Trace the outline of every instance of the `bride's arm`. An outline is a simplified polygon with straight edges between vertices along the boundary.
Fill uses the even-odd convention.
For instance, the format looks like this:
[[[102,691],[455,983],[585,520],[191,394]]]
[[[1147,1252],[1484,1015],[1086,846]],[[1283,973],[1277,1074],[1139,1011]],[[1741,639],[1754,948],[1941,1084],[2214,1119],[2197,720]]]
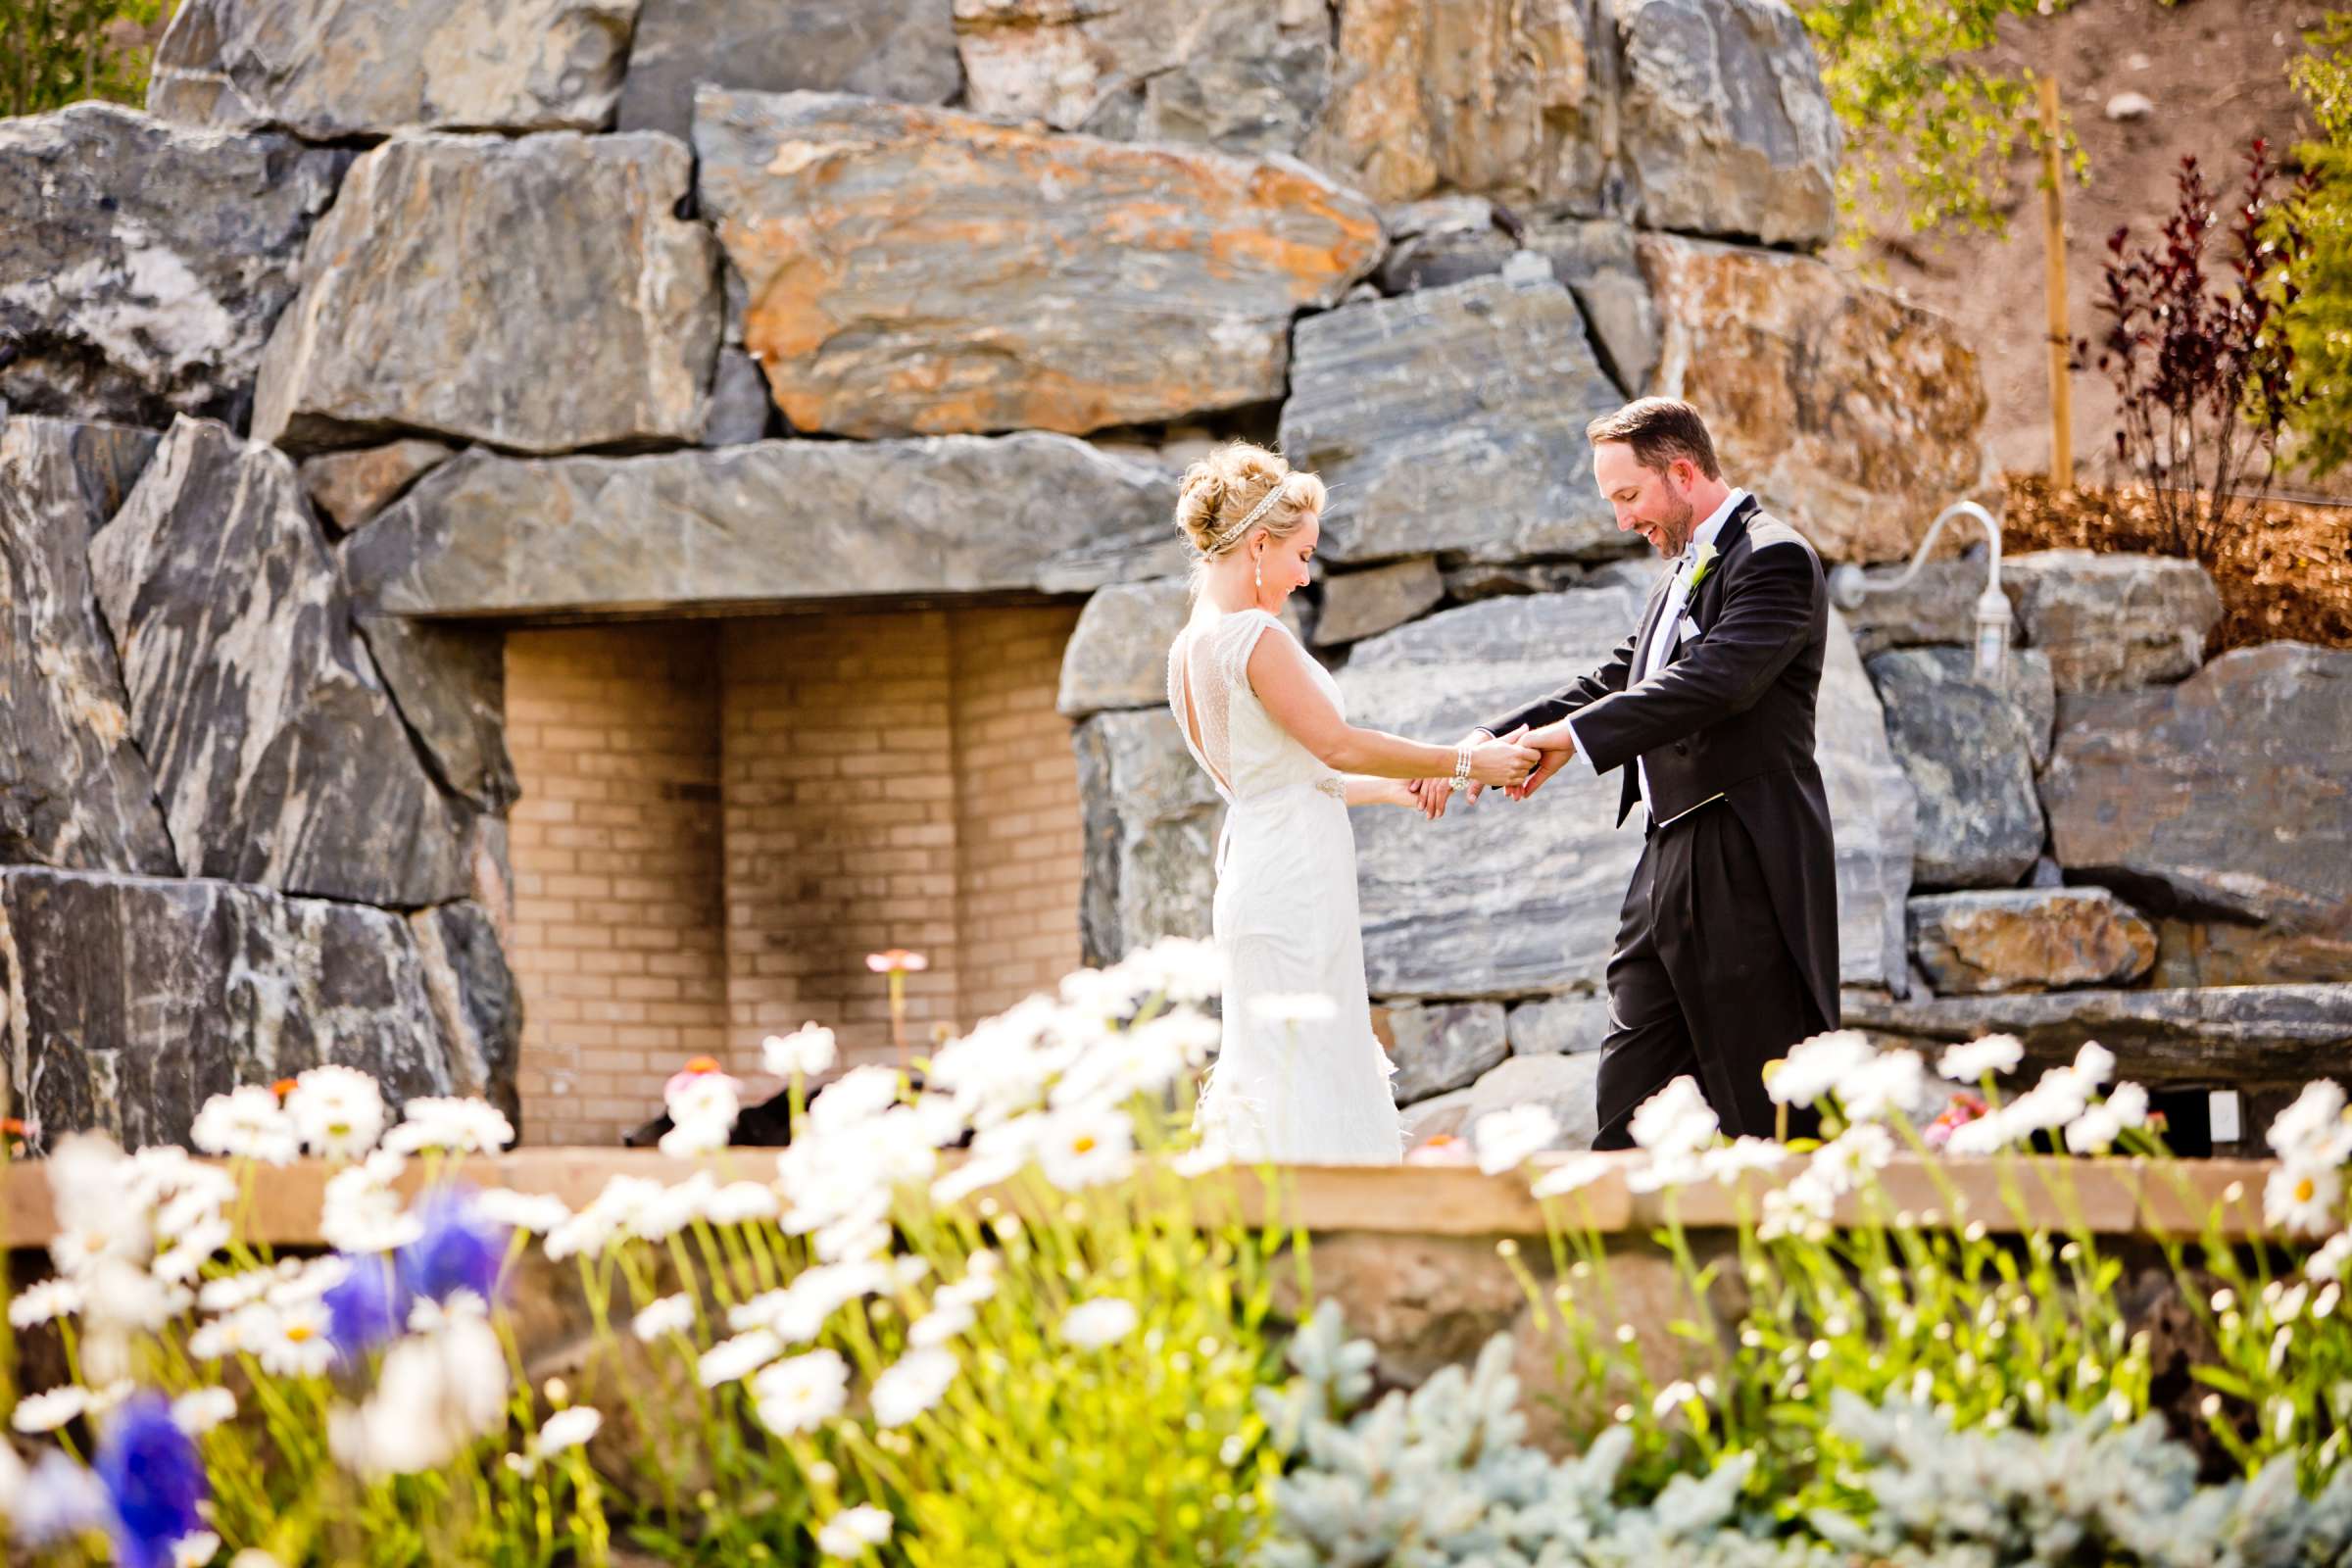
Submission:
[[[1404,780],[1348,774],[1344,780],[1346,804],[1349,807],[1372,805],[1404,807],[1419,809],[1420,803]]]
[[[1450,778],[1455,768],[1455,747],[1418,742],[1386,732],[1348,724],[1315,680],[1306,663],[1306,656],[1286,633],[1271,631],[1257,637],[1247,663],[1249,684],[1272,718],[1320,760],[1342,774],[1369,775],[1376,779]],[[1510,740],[1490,740],[1475,749],[1471,778],[1480,783],[1516,782],[1534,766],[1539,754]]]

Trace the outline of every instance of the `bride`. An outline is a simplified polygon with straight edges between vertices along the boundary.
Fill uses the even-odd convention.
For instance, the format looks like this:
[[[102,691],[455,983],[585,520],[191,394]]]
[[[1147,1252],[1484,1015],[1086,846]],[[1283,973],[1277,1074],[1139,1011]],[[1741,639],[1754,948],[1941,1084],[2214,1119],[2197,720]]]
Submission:
[[[1403,781],[1428,777],[1492,786],[1521,782],[1540,758],[1515,736],[1463,747],[1421,743],[1346,722],[1339,685],[1284,628],[1274,612],[1309,579],[1326,487],[1265,448],[1236,441],[1191,466],[1181,480],[1175,521],[1196,549],[1194,613],[1169,650],[1168,699],[1193,757],[1209,776],[1229,808],[1216,856],[1213,933],[1224,974],[1222,1048],[1195,1115],[1203,1142],[1240,1160],[1312,1164],[1396,1162],[1401,1155],[1401,1128],[1388,1080],[1393,1070],[1371,1029],[1362,954],[1349,805],[1419,806]]]

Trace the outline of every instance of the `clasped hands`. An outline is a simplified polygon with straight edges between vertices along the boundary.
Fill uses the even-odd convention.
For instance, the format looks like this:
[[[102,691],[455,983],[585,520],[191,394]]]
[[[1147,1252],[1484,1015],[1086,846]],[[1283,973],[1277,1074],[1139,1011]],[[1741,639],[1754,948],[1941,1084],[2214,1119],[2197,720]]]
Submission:
[[[1508,798],[1517,801],[1527,799],[1574,756],[1574,738],[1564,721],[1532,731],[1523,725],[1506,737],[1497,738],[1482,728],[1471,731],[1460,744],[1474,744],[1472,778],[1466,790],[1473,803],[1489,784],[1501,788]],[[1424,778],[1408,782],[1407,790],[1426,818],[1434,821],[1445,814],[1453,793],[1449,778]]]

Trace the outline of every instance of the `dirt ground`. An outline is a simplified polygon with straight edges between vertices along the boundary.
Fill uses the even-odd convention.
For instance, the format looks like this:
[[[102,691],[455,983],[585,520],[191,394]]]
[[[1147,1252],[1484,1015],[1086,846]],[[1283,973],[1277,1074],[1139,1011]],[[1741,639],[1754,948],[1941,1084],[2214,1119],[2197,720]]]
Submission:
[[[2070,333],[2094,338],[2102,322],[2092,310],[2108,234],[2124,222],[2148,235],[2174,200],[2173,176],[2182,154],[2195,154],[2209,175],[2235,181],[2247,143],[2262,134],[2281,153],[2312,130],[2284,71],[2330,7],[2318,0],[2081,0],[2062,15],[2005,23],[1996,56],[2003,64],[2058,72],[2064,104],[2089,159],[2089,185],[2067,185]],[[1964,235],[1920,240],[1889,223],[1859,252],[1839,246],[1833,259],[1868,270],[1884,287],[1958,322],[1981,357],[1990,407],[1986,434],[1997,467],[2020,472],[2047,472],[2050,460],[2042,228],[2036,160],[2028,155],[2015,166],[2019,199],[2005,239]],[[2115,402],[2095,369],[2074,375],[2078,483],[2111,478]],[[2110,98],[2129,91],[2145,95],[2155,107],[2146,119],[2117,122],[2104,114]],[[2340,472],[2323,487],[2297,473],[2281,480],[2288,488],[2352,498],[2352,473]]]

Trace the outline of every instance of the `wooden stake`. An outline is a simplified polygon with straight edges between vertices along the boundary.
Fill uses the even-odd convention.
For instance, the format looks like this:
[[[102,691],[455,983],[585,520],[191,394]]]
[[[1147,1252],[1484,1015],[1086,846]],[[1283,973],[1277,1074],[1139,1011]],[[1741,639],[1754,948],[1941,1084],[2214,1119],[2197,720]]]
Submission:
[[[2052,432],[2051,483],[2057,493],[2074,489],[2070,363],[2071,347],[2067,316],[2067,281],[2061,173],[2061,130],[2057,82],[2052,74],[2039,77],[2039,118],[2042,136],[2048,344]]]

